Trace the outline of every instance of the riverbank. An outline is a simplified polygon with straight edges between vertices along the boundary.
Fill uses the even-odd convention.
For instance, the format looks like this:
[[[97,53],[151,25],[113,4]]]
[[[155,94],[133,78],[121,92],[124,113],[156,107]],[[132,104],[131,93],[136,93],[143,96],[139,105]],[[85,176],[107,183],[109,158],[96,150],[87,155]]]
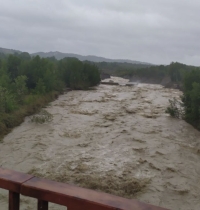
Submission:
[[[169,76],[166,76],[162,78],[162,77],[160,78],[156,78],[147,76],[148,77],[136,76],[127,76],[129,75],[125,76],[124,78],[129,80],[129,82],[143,83],[148,84],[162,85],[163,86],[166,88],[170,88],[182,90],[182,85],[179,81],[179,83],[175,82],[173,82]]]
[[[25,117],[34,114],[49,103],[58,98],[58,97],[60,93],[56,91],[55,91],[42,95],[29,95],[25,98],[26,104],[20,106],[20,108],[13,112],[9,113],[1,113],[0,118],[0,141],[2,140],[4,136],[10,132],[14,127],[18,126],[23,122]]]

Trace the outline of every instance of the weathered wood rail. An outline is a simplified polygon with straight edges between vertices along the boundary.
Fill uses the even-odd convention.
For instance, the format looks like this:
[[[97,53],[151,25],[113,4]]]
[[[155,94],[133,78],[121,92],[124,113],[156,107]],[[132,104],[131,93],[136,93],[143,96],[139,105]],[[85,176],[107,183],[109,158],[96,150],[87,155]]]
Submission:
[[[67,210],[166,210],[166,209],[143,203],[136,200],[131,200],[108,194],[95,191],[74,186],[34,177],[34,176],[6,169],[0,168],[0,188],[4,189],[9,191],[9,210],[20,210],[20,194],[37,199],[38,206],[38,210],[48,210],[48,202],[50,202],[61,205],[67,207]]]

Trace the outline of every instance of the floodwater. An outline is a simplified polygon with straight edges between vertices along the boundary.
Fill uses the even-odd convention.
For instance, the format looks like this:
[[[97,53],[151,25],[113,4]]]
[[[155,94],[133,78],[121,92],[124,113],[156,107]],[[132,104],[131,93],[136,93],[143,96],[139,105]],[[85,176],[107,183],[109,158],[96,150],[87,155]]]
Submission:
[[[168,100],[174,97],[179,98],[181,92],[177,90],[164,88],[160,85],[136,84],[132,86],[119,86],[99,85],[96,90],[84,91],[71,91],[62,95],[45,109],[53,115],[53,121],[40,125],[31,122],[29,117],[18,127],[5,137],[0,146],[0,167],[7,168],[54,180],[78,185],[130,198],[135,198],[145,202],[175,210],[200,210],[200,133],[191,126],[182,120],[172,118],[164,112],[168,104]],[[36,209],[36,201],[22,196],[22,209]],[[3,191],[0,195],[0,205],[2,210],[7,209],[7,194]],[[113,81],[125,84],[126,80],[118,78],[112,78]],[[53,205],[50,209],[54,210],[62,208]]]

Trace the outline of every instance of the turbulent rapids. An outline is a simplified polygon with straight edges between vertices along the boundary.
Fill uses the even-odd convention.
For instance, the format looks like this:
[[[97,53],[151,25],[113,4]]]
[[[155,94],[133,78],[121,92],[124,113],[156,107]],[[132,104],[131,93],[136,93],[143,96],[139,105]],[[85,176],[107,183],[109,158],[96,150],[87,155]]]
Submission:
[[[58,181],[65,182],[130,198],[135,198],[145,202],[175,210],[200,210],[199,198],[200,192],[200,133],[191,126],[182,120],[172,118],[164,112],[168,104],[168,100],[174,97],[178,99],[182,92],[177,90],[164,88],[160,85],[138,84],[131,86],[122,85],[128,82],[121,78],[112,78],[113,81],[122,84],[118,86],[100,85],[95,90],[83,91],[71,91],[64,94],[45,108],[53,117],[52,121],[41,125],[35,124],[27,117],[23,123],[6,136],[0,146],[0,163],[1,167],[7,168]],[[22,196],[22,209],[34,209],[37,203]],[[7,195],[3,191],[0,195],[0,205],[2,210],[7,208]],[[59,206],[52,206],[52,209],[59,209]]]

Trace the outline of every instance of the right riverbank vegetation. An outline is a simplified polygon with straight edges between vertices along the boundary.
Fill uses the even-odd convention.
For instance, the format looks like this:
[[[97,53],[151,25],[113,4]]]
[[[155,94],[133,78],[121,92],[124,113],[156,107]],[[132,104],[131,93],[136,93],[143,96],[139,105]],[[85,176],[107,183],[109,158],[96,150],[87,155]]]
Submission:
[[[169,106],[166,111],[168,113],[173,117],[180,118],[184,119],[184,120],[192,125],[200,131],[200,67],[189,66],[179,63],[175,63],[173,62],[169,65],[163,66],[165,65],[145,65],[147,66],[142,65],[138,67],[138,65],[126,64],[126,63],[118,65],[115,63],[107,63],[103,62],[98,64],[99,68],[105,73],[109,73],[112,75],[123,77],[128,79],[133,82],[140,82],[156,84],[160,84],[168,88],[177,88],[184,92],[180,99],[173,99],[169,100]]]
[[[169,100],[170,105],[169,106],[166,111],[168,113],[173,117],[180,118],[184,119],[184,120],[192,125],[199,130],[200,130],[200,69],[196,67],[196,69],[189,70],[185,72],[182,81],[182,88],[183,94],[180,99],[181,100],[173,99]]]
[[[182,90],[183,94],[180,100],[171,99],[167,111],[171,116],[181,118],[185,120],[196,128],[200,130],[200,68],[179,63],[172,63],[166,66],[161,65],[118,63],[112,63],[104,62],[96,63],[87,61],[82,62],[75,58],[65,58],[58,61],[54,57],[46,58],[41,58],[38,56],[32,57],[27,53],[21,53],[17,54],[11,55],[0,54],[0,137],[6,134],[14,127],[20,124],[24,119],[24,117],[35,113],[61,94],[66,87],[75,90],[85,90],[100,83],[100,72],[109,75],[123,77],[135,82],[142,82],[156,84],[160,84],[170,88],[178,88]]]
[[[8,55],[1,55],[0,58],[0,137],[2,137],[10,131],[14,127],[20,124],[24,119],[24,117],[35,113],[48,103],[53,100],[67,88],[78,90],[85,90],[100,83],[100,75],[98,67],[87,62],[82,62],[75,58],[65,58],[59,61],[52,58],[41,58],[38,56],[32,57],[27,53],[20,53],[22,54]]]

